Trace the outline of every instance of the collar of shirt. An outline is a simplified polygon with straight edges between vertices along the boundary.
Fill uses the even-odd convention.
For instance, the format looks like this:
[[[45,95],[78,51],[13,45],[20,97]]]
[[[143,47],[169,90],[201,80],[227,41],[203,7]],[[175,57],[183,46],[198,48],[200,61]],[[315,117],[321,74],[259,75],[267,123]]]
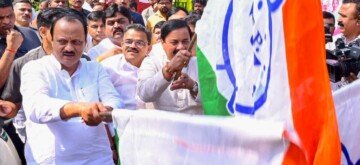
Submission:
[[[82,61],[81,61],[82,59],[79,60],[79,63],[77,68],[75,72],[71,75],[69,75],[69,73],[65,70],[62,68],[61,64],[52,53],[50,56],[50,58],[51,62],[57,70],[63,72],[61,73],[66,74],[70,77],[73,77],[77,75],[81,69],[82,67]]]
[[[166,19],[166,16],[163,15],[159,9],[155,14],[157,16],[161,18]]]
[[[124,70],[125,71],[136,71],[140,68],[138,68],[135,66],[134,66],[128,62],[126,60],[123,54],[120,58],[121,58],[120,60],[119,67],[121,67],[120,69]]]

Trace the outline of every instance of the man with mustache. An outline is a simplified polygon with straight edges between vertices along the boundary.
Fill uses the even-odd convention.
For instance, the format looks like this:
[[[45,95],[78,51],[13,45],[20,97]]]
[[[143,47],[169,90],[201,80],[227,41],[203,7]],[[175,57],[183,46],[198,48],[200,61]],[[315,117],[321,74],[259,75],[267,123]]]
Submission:
[[[147,27],[149,31],[153,31],[154,26],[159,22],[162,21],[166,21],[168,18],[168,12],[171,10],[172,6],[172,0],[159,0],[158,5],[157,3],[158,10],[157,12],[149,17],[147,21],[146,26]]]
[[[104,59],[114,55],[120,53],[121,49],[120,50],[125,27],[132,23],[130,11],[126,8],[122,6],[115,4],[110,5],[105,11],[105,36],[108,38],[103,39],[99,44],[89,50],[87,54],[92,60],[102,61]]]
[[[343,0],[343,2],[339,10],[339,17],[337,21],[340,29],[341,33],[340,35],[334,36],[334,41],[335,41],[340,38],[345,42],[345,46],[356,42],[360,39],[360,1],[358,0]],[[331,83],[331,86],[333,91],[338,89],[352,82],[358,78],[359,76],[360,78],[360,72],[357,76],[356,73],[350,73],[350,76],[346,77],[343,77],[341,81],[335,83]],[[335,49],[335,42],[329,46],[327,44],[327,49]]]
[[[17,114],[13,120],[13,124],[16,128],[17,134],[20,138],[22,142],[22,144],[25,143],[26,135],[24,121],[25,123],[26,119],[23,109],[19,107],[21,107],[22,100],[22,96],[20,93],[20,82],[21,78],[20,74],[23,67],[27,62],[38,59],[42,58],[43,56],[51,54],[52,50],[51,41],[50,28],[53,20],[60,16],[70,12],[72,13],[77,12],[71,9],[55,8],[50,8],[44,10],[38,14],[37,25],[38,25],[37,29],[39,30],[39,34],[41,37],[41,46],[37,47],[38,48],[33,49],[23,56],[15,60],[12,65],[10,70],[9,77],[2,93],[1,98],[5,100],[10,101],[16,105],[15,114]],[[23,152],[20,152],[19,155],[23,156]],[[16,145],[20,145],[19,141]],[[80,15],[82,14],[78,13]],[[23,151],[23,149],[20,150]]]
[[[31,22],[32,14],[32,5],[30,1],[26,0],[15,0],[13,3],[14,8],[15,20],[15,25],[18,26],[25,27],[29,27]]]
[[[3,91],[3,87],[7,80],[9,75],[10,69],[14,59],[16,59],[22,56],[31,49],[35,48],[41,44],[36,33],[33,29],[29,28],[19,27],[14,26],[15,22],[15,16],[11,0],[2,0],[0,3],[0,95]],[[4,129],[14,143],[17,151],[21,153],[22,149],[21,140],[17,135],[14,127],[11,120],[4,121],[0,121],[1,129],[4,128]]]
[[[127,26],[125,31],[123,40],[122,45],[122,50],[123,54],[119,54],[108,58],[101,62],[109,74],[112,82],[117,90],[121,95],[122,100],[124,103],[126,109],[141,109],[145,108],[145,103],[139,99],[136,93],[137,85],[138,74],[138,70],[144,58],[147,56],[151,49],[151,33],[143,26],[139,24],[134,24]]]
[[[155,108],[161,110],[192,114],[204,114],[199,99],[200,97],[198,91],[198,76],[196,57],[192,57],[189,51],[191,36],[191,31],[186,22],[182,20],[175,19],[165,22],[161,29],[161,43],[154,45],[149,55],[143,61],[138,73],[139,81],[138,94],[141,100],[145,102],[152,102]]]
[[[52,24],[50,31],[52,42],[52,54],[29,62],[24,66],[21,72],[21,86],[20,90],[23,97],[23,106],[27,120],[26,124],[27,140],[25,147],[25,155],[28,164],[113,164],[112,153],[104,124],[99,113],[122,107],[119,96],[111,82],[108,75],[101,65],[96,62],[87,61],[81,58],[86,42],[87,28],[86,22],[81,15],[69,13],[56,19]]]

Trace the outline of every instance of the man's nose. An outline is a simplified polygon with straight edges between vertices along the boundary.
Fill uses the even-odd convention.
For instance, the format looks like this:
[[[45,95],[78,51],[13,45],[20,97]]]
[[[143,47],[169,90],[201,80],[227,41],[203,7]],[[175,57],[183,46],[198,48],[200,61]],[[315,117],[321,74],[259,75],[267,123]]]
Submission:
[[[176,49],[181,50],[187,49],[187,45],[183,44],[185,43],[179,42],[176,48]]]

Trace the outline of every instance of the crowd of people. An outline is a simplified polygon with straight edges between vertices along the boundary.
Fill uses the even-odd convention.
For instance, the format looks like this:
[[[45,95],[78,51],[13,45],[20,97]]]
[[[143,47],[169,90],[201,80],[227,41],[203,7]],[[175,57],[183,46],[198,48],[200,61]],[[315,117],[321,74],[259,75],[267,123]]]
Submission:
[[[203,114],[200,97],[195,49],[193,45],[196,22],[200,19],[206,4],[206,0],[193,0],[194,11],[188,12],[185,8],[173,6],[172,0],[150,0],[150,6],[140,13],[136,11],[136,2],[129,0],[88,0],[44,0],[40,2],[36,13],[30,0],[1,0],[0,5],[0,106],[0,164],[114,164],[118,159],[114,139],[114,129],[111,123],[106,123],[103,114],[112,110],[127,109],[156,109],[191,114]]]
[[[185,8],[173,6],[173,0],[149,0],[150,6],[138,14],[136,2],[131,0],[50,0],[41,1],[36,12],[32,3],[28,0],[0,0],[0,150],[0,164],[113,164],[118,160],[114,137],[114,129],[111,124],[104,122],[104,113],[114,110],[125,109],[153,109],[199,115],[203,114],[199,89],[198,71],[194,40],[196,22],[201,18],[207,0],[193,0],[193,11],[189,12]],[[337,22],[340,33],[332,39],[342,38],[347,46],[360,39],[360,0],[343,0]],[[330,35],[334,34],[336,22],[333,14],[323,11],[324,26],[329,29]],[[331,84],[334,91],[358,78],[352,73],[340,81]],[[328,50],[336,49],[335,42],[330,42],[325,45]]]

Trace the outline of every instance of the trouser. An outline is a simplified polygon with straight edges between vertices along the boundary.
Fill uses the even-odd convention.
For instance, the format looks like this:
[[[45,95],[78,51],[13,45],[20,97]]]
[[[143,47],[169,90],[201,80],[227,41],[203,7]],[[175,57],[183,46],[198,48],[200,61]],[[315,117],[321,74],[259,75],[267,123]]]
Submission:
[[[14,165],[21,165],[21,161],[13,144],[10,138],[3,128],[1,128],[0,131],[0,148],[1,152],[0,157],[0,163],[1,165],[5,164]]]

